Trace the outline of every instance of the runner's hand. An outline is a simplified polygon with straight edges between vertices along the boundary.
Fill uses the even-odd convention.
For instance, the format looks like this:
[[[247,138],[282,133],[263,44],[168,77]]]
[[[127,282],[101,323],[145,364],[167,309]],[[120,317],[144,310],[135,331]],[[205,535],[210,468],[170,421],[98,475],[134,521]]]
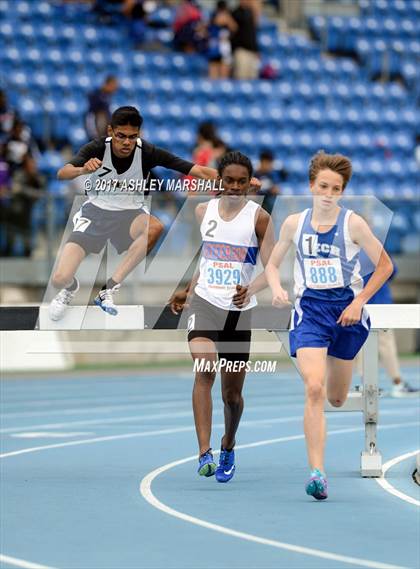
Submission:
[[[286,290],[285,291],[282,287],[278,287],[274,293],[273,291],[273,294],[272,305],[278,307],[283,307],[286,305],[290,305],[291,303],[288,298],[288,294]]]
[[[260,190],[262,185],[261,181],[257,178],[256,177],[252,177],[250,183],[250,188],[255,191],[259,191]]]
[[[83,173],[85,174],[89,174],[94,172],[99,169],[102,165],[102,161],[97,158],[92,158],[86,162],[83,167]]]
[[[187,301],[188,297],[188,292],[184,290],[180,290],[182,291],[177,291],[173,294],[169,300],[169,303],[172,313],[177,315],[181,311],[186,307],[190,306]]]
[[[361,319],[363,304],[356,299],[355,299],[344,309],[336,323],[343,325],[344,326],[350,326],[358,323]]]
[[[233,304],[238,308],[242,308],[246,306],[250,301],[249,287],[242,286],[238,284],[236,287],[236,291],[237,291],[234,295],[232,299],[233,300]]]

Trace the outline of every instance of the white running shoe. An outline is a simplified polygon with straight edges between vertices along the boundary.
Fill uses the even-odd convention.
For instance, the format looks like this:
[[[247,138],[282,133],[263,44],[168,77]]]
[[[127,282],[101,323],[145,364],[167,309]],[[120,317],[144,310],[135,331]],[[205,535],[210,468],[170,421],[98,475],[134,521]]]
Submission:
[[[391,397],[398,398],[412,398],[420,396],[420,389],[413,387],[406,382],[402,381],[397,384],[393,384],[391,391]]]
[[[120,288],[120,284],[116,284],[113,288],[100,290],[97,296],[94,300],[94,304],[98,306],[107,313],[113,315],[117,315],[118,311],[117,307],[114,302],[113,298],[113,294],[117,292]]]
[[[64,315],[67,308],[69,304],[79,289],[79,283],[77,279],[75,279],[77,284],[76,290],[72,291],[65,288],[61,289],[54,299],[52,301],[49,306],[49,316],[51,320],[56,321],[60,320]]]

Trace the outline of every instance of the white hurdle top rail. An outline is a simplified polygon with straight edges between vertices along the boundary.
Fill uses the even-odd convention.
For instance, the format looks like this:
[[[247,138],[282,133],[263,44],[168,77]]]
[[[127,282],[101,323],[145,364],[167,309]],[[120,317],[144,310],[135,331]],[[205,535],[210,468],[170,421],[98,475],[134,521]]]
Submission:
[[[144,306],[119,306],[119,313],[116,317],[108,315],[95,306],[70,306],[62,320],[54,322],[49,319],[47,306],[0,306],[0,331],[32,330],[36,333],[49,330],[152,330],[186,330],[187,314],[175,316],[168,307]],[[361,475],[365,477],[378,477],[382,475],[382,456],[377,447],[377,427],[379,411],[378,366],[378,335],[381,330],[394,329],[420,329],[420,305],[414,304],[374,305],[366,305],[371,321],[371,331],[363,349],[363,386],[358,392],[351,392],[344,406],[339,409],[326,404],[326,411],[362,411],[365,428],[365,448],[361,454]],[[262,329],[272,331],[287,349],[288,345],[288,332],[292,307],[278,309],[271,306],[259,306],[253,310],[252,329]]]
[[[47,305],[39,306],[0,306],[0,330],[105,330],[186,329],[186,315],[175,317],[167,307],[132,305],[121,305],[117,316],[108,315],[95,306],[70,306],[62,320],[55,322],[49,319]],[[420,329],[420,304],[367,304],[366,308],[370,316],[372,330],[391,329]],[[269,306],[258,306],[253,311],[252,328],[276,331],[287,331],[289,326],[291,307],[280,309]]]

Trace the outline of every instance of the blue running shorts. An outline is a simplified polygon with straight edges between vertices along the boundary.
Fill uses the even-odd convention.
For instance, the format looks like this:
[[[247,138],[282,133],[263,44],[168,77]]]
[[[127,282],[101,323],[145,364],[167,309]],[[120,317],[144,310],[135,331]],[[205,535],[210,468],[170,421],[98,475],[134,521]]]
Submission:
[[[361,321],[355,325],[343,326],[337,323],[339,316],[349,303],[325,302],[303,297],[297,300],[292,315],[289,337],[290,345],[290,355],[295,358],[298,348],[311,347],[328,347],[328,355],[345,360],[353,360],[367,339],[370,328],[370,321],[367,311],[363,308]]]

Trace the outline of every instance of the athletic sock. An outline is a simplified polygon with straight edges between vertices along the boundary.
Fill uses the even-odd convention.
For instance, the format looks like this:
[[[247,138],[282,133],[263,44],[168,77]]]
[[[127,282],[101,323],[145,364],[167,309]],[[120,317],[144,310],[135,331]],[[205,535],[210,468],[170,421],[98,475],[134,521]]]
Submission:
[[[71,284],[65,289],[69,291],[72,292],[76,290],[78,285],[78,282],[76,278],[73,278],[73,280]]]
[[[205,451],[199,455],[201,457],[208,453],[209,452],[213,451],[212,450],[211,446],[210,448],[209,448]]]
[[[108,279],[106,283],[102,288],[101,290],[112,289],[118,284],[111,278],[109,279]]]

